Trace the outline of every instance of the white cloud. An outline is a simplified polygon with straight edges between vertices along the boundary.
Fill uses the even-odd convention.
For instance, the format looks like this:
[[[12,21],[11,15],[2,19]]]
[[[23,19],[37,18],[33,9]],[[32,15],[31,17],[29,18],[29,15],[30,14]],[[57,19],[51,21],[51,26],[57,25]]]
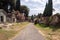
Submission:
[[[38,8],[40,7],[35,7],[37,8],[31,8],[31,10],[44,10],[44,8],[42,7]]]
[[[42,13],[43,13],[46,3],[48,0],[21,0],[21,4],[24,5],[28,6],[30,9],[30,14],[28,15],[36,14],[36,15],[41,12]],[[60,0],[52,0],[53,2],[53,8],[56,10],[53,12],[54,14],[58,12],[59,14],[60,10],[60,6],[59,8],[60,4]]]
[[[25,2],[28,2],[30,0],[25,0]]]
[[[40,3],[44,5],[46,4],[47,0],[31,0],[34,2]]]
[[[40,10],[33,10],[35,11],[31,10],[30,11],[29,15],[37,15],[39,12],[40,14]],[[32,12],[31,13],[31,11],[32,11]]]

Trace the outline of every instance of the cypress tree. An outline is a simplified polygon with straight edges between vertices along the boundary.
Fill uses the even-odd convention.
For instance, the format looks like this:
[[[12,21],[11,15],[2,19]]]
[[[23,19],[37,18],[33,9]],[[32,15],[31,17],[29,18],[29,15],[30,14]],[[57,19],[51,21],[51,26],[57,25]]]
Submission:
[[[48,4],[47,2],[46,5],[43,15],[44,16],[46,17],[47,15],[48,17],[52,15],[52,8],[53,10],[52,0],[48,0]]]
[[[48,5],[46,2],[46,6],[44,11],[43,16],[46,16],[47,15],[47,11]]]
[[[17,0],[16,3],[16,10],[20,11],[20,0]]]

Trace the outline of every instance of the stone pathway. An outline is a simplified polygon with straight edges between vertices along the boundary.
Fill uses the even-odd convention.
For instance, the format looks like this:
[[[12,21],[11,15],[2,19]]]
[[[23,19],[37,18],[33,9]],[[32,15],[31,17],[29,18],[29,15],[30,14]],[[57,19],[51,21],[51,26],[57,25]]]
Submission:
[[[20,31],[20,34],[15,38],[11,40],[44,40],[44,38],[38,31],[33,24],[34,23],[30,23],[27,27]]]

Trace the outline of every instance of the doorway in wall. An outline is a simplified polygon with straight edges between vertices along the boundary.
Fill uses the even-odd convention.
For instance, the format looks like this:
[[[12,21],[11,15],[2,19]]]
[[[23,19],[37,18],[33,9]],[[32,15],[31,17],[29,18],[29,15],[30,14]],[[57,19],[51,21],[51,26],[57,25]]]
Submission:
[[[0,17],[1,18],[1,22],[3,22],[4,18],[3,20],[3,16]]]

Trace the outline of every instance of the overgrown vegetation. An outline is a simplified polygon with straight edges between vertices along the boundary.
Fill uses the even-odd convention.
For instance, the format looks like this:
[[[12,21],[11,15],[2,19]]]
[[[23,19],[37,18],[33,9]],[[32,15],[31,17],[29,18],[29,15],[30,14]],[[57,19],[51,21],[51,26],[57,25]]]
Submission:
[[[11,29],[11,31],[7,31],[2,29],[0,29],[0,40],[7,40],[12,37],[17,33],[16,31],[12,31]]]
[[[36,24],[36,26],[39,30],[43,32],[43,34],[46,34],[44,35],[46,38],[46,40],[59,40],[60,38],[60,29],[56,27],[51,26],[47,26],[43,24]]]
[[[38,14],[37,16],[38,16],[36,20],[34,22],[35,25],[44,33],[46,38],[48,39],[46,40],[60,40],[60,14],[58,13],[57,13],[53,15],[52,16],[53,9],[52,0],[48,0],[48,3],[46,3],[46,6],[43,14],[41,15]]]

